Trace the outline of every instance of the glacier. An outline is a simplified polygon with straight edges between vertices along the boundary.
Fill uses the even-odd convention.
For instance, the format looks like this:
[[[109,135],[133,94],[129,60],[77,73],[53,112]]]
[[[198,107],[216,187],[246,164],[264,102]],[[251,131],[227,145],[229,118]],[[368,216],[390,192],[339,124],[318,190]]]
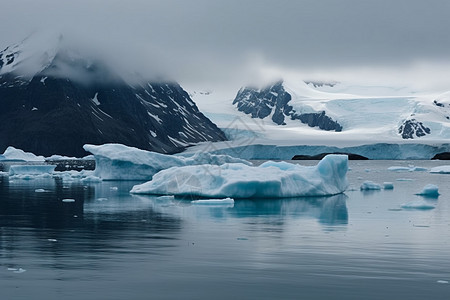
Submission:
[[[348,159],[347,155],[327,155],[315,166],[305,166],[284,162],[278,162],[268,161],[256,167],[238,163],[230,163],[219,166],[207,164],[195,166],[174,167],[158,172],[151,181],[133,187],[130,193],[139,194],[172,195],[181,196],[192,196],[210,198],[273,198],[334,195],[344,192],[348,185],[347,177]]]
[[[104,180],[150,180],[154,174],[162,170],[177,166],[183,166],[205,164],[219,165],[227,163],[240,163],[246,165],[252,165],[248,161],[226,155],[216,155],[204,152],[193,153],[189,155],[168,155],[144,150],[119,144],[114,144],[94,145],[86,144],[83,148],[94,155],[96,163],[96,167],[93,175]]]
[[[286,145],[281,143],[277,144],[269,144],[273,142],[269,140],[264,141],[260,139],[247,139],[247,141],[239,140],[235,141],[212,143],[205,143],[189,148],[185,153],[192,153],[198,151],[208,151],[213,154],[229,155],[248,160],[290,160],[296,155],[315,155],[323,153],[349,153],[361,155],[370,159],[377,160],[428,160],[439,153],[450,152],[450,144],[446,143],[441,143],[433,145],[414,143],[404,143],[400,144],[386,143],[378,143],[339,147],[328,145]]]

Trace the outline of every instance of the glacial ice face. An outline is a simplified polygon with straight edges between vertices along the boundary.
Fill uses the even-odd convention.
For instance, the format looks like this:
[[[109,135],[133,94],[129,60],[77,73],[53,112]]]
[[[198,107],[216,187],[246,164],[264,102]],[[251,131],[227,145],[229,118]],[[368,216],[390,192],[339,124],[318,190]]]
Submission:
[[[269,161],[257,167],[250,166],[240,163],[232,163],[219,166],[207,165],[175,167],[161,171],[154,176],[152,180],[143,184],[134,186],[130,193],[145,194],[191,196],[214,198],[271,198],[332,195],[344,192],[348,185],[346,174],[348,169],[348,157],[344,155],[328,155],[320,161],[317,166],[308,167],[290,163]]]
[[[177,166],[182,166],[204,164],[208,164],[219,165],[227,163],[240,163],[250,165],[251,163],[247,161],[226,155],[216,155],[203,152],[185,156],[167,155],[126,146],[119,144],[92,145],[86,144],[83,148],[94,155],[96,163],[96,167],[94,175],[104,180],[150,180],[154,174],[165,169]]]

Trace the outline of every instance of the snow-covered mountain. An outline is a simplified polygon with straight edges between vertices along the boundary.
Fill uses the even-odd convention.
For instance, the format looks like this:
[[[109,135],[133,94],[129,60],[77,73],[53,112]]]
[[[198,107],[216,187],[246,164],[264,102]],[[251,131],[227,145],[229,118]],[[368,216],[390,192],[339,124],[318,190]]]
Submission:
[[[226,138],[221,130],[199,111],[196,105],[177,82],[150,82],[143,80],[129,80],[130,77],[120,73],[110,63],[102,61],[99,57],[87,56],[71,49],[60,35],[45,35],[39,34],[29,37],[17,45],[13,45],[0,52],[0,152],[11,146],[42,155],[48,156],[56,153],[71,156],[85,156],[83,145],[87,143],[95,144],[118,143],[159,152],[170,153],[179,151],[190,144],[207,141],[222,141]]]
[[[376,159],[430,159],[437,153],[450,151],[450,93],[434,92],[420,92],[404,87],[376,86],[364,86],[346,83],[293,80],[288,78],[258,87],[247,86],[234,93],[209,88],[208,93],[200,92],[191,92],[192,97],[202,111],[225,132],[232,141],[211,144],[204,146],[200,145],[188,150],[195,151],[205,147],[221,154],[229,154],[248,159],[290,159],[293,155],[300,154],[314,155],[327,152],[350,152]]]
[[[223,95],[215,95],[213,91],[208,94],[190,93],[203,112],[222,128],[235,127],[245,131],[253,131],[260,138],[252,142],[280,144],[350,145],[379,142],[403,143],[408,142],[420,143],[446,140],[450,138],[450,93],[416,93],[403,88],[396,88],[372,86],[363,87],[335,82],[331,84],[323,83],[286,80],[280,80],[262,87],[242,87],[233,100],[229,94],[227,99],[219,99]]]

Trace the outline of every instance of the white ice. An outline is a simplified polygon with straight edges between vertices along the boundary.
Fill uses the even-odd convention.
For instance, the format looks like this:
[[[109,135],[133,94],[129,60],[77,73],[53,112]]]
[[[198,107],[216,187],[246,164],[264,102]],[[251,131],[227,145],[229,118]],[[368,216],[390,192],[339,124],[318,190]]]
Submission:
[[[435,197],[439,196],[438,186],[433,184],[428,184],[422,189],[423,190],[415,195],[418,195],[431,197]]]
[[[392,166],[388,168],[389,171],[402,172],[406,172],[423,171],[427,171],[428,169],[426,168],[414,166],[410,166],[406,167],[402,166]]]
[[[434,209],[435,207],[436,206],[424,200],[415,200],[413,201],[412,201],[402,204],[401,207],[407,209],[416,209],[425,210]]]
[[[239,163],[225,164],[220,166],[210,165],[175,167],[161,171],[154,176],[152,180],[143,184],[134,186],[130,193],[143,194],[172,195],[190,195],[214,198],[267,198],[334,195],[344,192],[348,185],[346,173],[348,169],[348,157],[344,155],[328,155],[319,162],[317,166],[304,166],[283,162],[268,161],[257,167],[250,166]]]
[[[53,173],[56,166],[54,165],[11,165],[9,171],[9,175],[11,176],[26,175],[34,175],[51,174]]]
[[[32,161],[43,161],[46,159],[42,156],[36,156],[35,154],[23,151],[24,150],[17,149],[11,146],[9,146],[1,156],[0,154],[0,160],[11,160]]]
[[[224,199],[207,199],[197,200],[191,201],[191,204],[200,205],[234,205],[234,199],[230,198],[226,198]]]
[[[103,145],[84,145],[85,150],[92,153],[95,157],[96,163],[96,167],[94,175],[104,180],[150,180],[154,174],[160,171],[171,167],[192,165],[207,164],[220,165],[226,163],[241,163],[249,165],[250,163],[244,160],[225,155],[215,155],[203,152],[184,156],[168,155],[138,149],[119,144],[107,144]]]
[[[364,181],[360,187],[360,190],[381,190],[381,186],[378,184],[374,182],[370,181]]]
[[[430,173],[448,174],[450,174],[450,165],[445,165],[443,166],[439,166],[431,168]]]

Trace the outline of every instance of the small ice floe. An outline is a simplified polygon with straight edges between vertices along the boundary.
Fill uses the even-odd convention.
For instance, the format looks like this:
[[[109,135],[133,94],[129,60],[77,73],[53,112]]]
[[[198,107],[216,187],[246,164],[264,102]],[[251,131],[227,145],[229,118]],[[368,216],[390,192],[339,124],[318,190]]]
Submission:
[[[409,209],[428,210],[436,208],[434,207],[436,206],[424,200],[415,200],[402,204],[401,207],[405,209]]]
[[[96,200],[100,202],[106,201],[109,199],[107,198],[97,198]]]
[[[191,201],[191,204],[198,205],[234,205],[234,199],[230,198],[225,198],[223,199],[211,199],[197,200]]]
[[[372,181],[364,181],[360,187],[360,190],[364,191],[371,190],[381,190],[381,186],[378,184]]]
[[[10,165],[9,176],[26,175],[36,175],[51,174],[53,173],[56,166],[54,165],[12,165],[11,167]]]
[[[430,173],[446,174],[450,174],[450,165],[446,165],[444,166],[439,166],[431,168]]]
[[[433,184],[428,184],[422,189],[423,190],[415,195],[418,195],[426,197],[433,197],[435,198],[439,196],[440,195],[438,191],[438,186]]]
[[[390,190],[394,189],[394,186],[392,182],[385,182],[384,181],[383,186],[385,190]]]
[[[102,181],[99,177],[92,175],[88,175],[90,176],[87,176],[81,179],[81,182],[86,183],[86,182],[89,183],[97,183]]]
[[[428,171],[428,169],[427,168],[419,167],[411,165],[407,167],[399,166],[392,166],[388,168],[389,171],[400,172],[407,172]]]
[[[110,187],[110,190],[113,191],[118,191],[118,187],[114,186],[115,187]]]
[[[21,273],[26,272],[26,270],[22,268],[9,268],[6,270],[11,271],[14,273]]]
[[[449,281],[445,280],[438,280],[437,283],[442,284],[449,284]]]
[[[57,239],[47,239],[47,241],[52,242],[57,242]]]
[[[35,192],[38,193],[43,193],[48,192],[44,189],[35,189]]]
[[[396,181],[413,181],[413,179],[407,178],[400,178],[396,179]]]
[[[75,199],[72,199],[68,198],[66,199],[62,199],[62,202],[68,203],[75,202]]]

